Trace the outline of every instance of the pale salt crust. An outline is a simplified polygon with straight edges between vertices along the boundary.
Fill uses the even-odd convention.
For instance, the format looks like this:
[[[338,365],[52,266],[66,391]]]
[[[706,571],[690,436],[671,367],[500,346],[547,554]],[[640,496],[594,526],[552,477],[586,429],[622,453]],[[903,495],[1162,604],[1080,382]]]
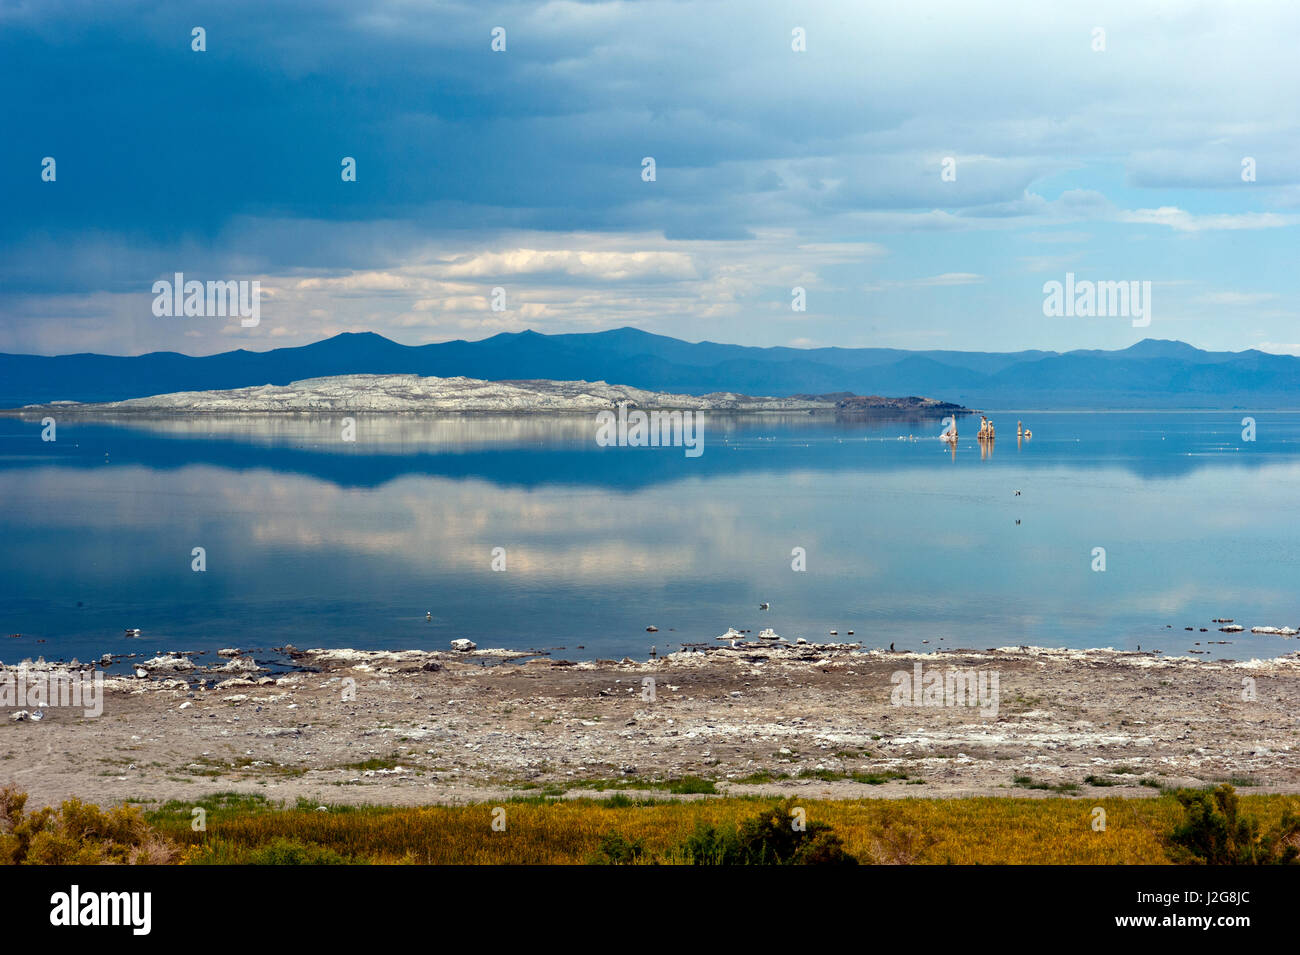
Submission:
[[[894,653],[851,645],[754,641],[640,661],[585,661],[569,665],[517,651],[371,651],[324,649],[292,652],[295,661],[320,672],[222,673],[226,658],[182,672],[167,670],[187,655],[159,654],[145,678],[110,676],[103,715],[94,719],[51,708],[41,722],[0,720],[0,756],[6,779],[31,791],[34,805],[74,796],[101,801],[188,799],[230,789],[288,801],[413,804],[477,802],[542,791],[574,797],[599,795],[578,780],[666,780],[691,775],[713,780],[719,792],[858,798],[1058,795],[1016,786],[1016,776],[1051,785],[1076,784],[1081,798],[1155,795],[1158,786],[1203,785],[1230,778],[1258,783],[1247,792],[1300,792],[1300,757],[1293,714],[1300,708],[1300,656],[1232,662],[1101,649],[1020,648]],[[922,668],[997,671],[1001,681],[998,713],[987,719],[971,708],[893,706],[892,676]],[[384,771],[347,768],[372,759],[393,761]],[[1096,790],[1084,780],[1101,775],[1116,784]],[[887,779],[878,786],[852,780],[853,776]]]

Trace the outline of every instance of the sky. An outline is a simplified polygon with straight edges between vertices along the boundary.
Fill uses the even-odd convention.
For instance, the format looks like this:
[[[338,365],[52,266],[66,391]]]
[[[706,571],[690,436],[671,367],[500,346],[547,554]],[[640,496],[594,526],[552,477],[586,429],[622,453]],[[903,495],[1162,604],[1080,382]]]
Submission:
[[[589,332],[628,325],[680,338],[744,344],[982,350],[1122,348],[1146,337],[1183,340],[1203,348],[1299,354],[1300,4],[1284,2],[726,2],[456,3],[373,0],[179,2],[0,0],[0,351],[45,354],[173,350],[194,354],[306,344],[345,331],[373,331],[409,345],[522,331]],[[180,271],[187,280],[260,282],[260,319],[155,316],[153,284]],[[1127,316],[1045,316],[1045,282],[1150,281],[1150,325],[1135,328]],[[355,181],[344,181],[344,157],[355,159]]]

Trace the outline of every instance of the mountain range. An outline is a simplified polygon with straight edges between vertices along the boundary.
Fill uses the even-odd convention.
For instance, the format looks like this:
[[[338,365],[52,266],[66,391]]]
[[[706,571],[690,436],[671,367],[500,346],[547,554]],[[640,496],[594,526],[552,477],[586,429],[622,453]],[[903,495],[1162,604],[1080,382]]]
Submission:
[[[528,331],[417,346],[401,345],[373,332],[345,333],[304,346],[257,352],[238,350],[198,358],[168,351],[127,357],[89,354],[50,356],[0,354],[0,408],[62,400],[85,402],[116,401],[176,392],[284,385],[305,379],[354,374],[408,374],[506,381],[534,379],[602,381],[644,389],[694,395],[718,392],[775,396],[818,395],[846,392],[861,395],[919,395],[976,408],[1197,408],[1240,409],[1300,408],[1300,358],[1257,351],[1208,352],[1179,341],[1146,339],[1123,350],[1030,351],[1012,352],[915,351],[886,348],[821,348],[759,347],[685,341],[628,328],[600,332],[549,335]]]

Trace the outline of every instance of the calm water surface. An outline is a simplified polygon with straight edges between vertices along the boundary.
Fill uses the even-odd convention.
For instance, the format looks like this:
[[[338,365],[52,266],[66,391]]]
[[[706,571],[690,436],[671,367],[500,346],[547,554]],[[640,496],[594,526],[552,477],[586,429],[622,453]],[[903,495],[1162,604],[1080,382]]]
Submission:
[[[1213,657],[1273,656],[1300,650],[1297,639],[1217,632],[1213,617],[1229,617],[1246,626],[1295,626],[1300,620],[1300,413],[1256,413],[1257,441],[1242,441],[1242,413],[1100,413],[999,412],[997,444],[983,454],[967,417],[955,454],[940,443],[937,419],[708,418],[703,456],[688,459],[680,449],[600,448],[592,418],[359,418],[355,443],[341,442],[339,417],[61,421],[55,443],[42,442],[38,420],[0,419],[0,660],[278,645],[441,649],[460,636],[487,647],[554,648],[557,658],[621,657],[713,638],[730,626],[822,641],[834,629],[868,646],[925,649],[1014,645],[1210,650]],[[205,547],[207,572],[191,571],[194,547]],[[1032,441],[1016,442],[1017,417],[1034,429]],[[492,571],[493,548],[505,548],[506,571]],[[806,572],[791,570],[795,547],[806,550]],[[1092,570],[1096,547],[1105,547],[1105,572]]]

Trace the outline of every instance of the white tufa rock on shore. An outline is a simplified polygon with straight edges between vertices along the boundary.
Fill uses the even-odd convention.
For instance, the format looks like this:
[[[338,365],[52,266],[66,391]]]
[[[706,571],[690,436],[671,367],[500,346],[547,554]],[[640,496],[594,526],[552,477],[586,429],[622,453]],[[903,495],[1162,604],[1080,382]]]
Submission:
[[[476,649],[476,644],[468,639],[461,638],[461,639],[452,640],[450,644],[451,648],[456,651],[465,652],[471,651]]]
[[[800,411],[837,408],[836,401],[826,396],[756,397],[721,391],[700,396],[663,393],[603,382],[534,380],[488,381],[462,377],[423,377],[411,374],[376,375],[360,374],[307,379],[284,386],[264,385],[225,390],[180,392],[106,403],[61,403],[63,412],[175,412],[200,413],[308,412],[592,412],[611,409],[620,402],[630,402],[637,408],[712,411]]]
[[[227,673],[246,672],[256,671],[260,669],[254,660],[248,657],[237,657],[229,660],[222,666],[211,668],[212,672],[223,672]]]
[[[140,664],[141,668],[148,670],[162,670],[180,672],[194,670],[195,666],[187,657],[175,654],[162,654]]]

